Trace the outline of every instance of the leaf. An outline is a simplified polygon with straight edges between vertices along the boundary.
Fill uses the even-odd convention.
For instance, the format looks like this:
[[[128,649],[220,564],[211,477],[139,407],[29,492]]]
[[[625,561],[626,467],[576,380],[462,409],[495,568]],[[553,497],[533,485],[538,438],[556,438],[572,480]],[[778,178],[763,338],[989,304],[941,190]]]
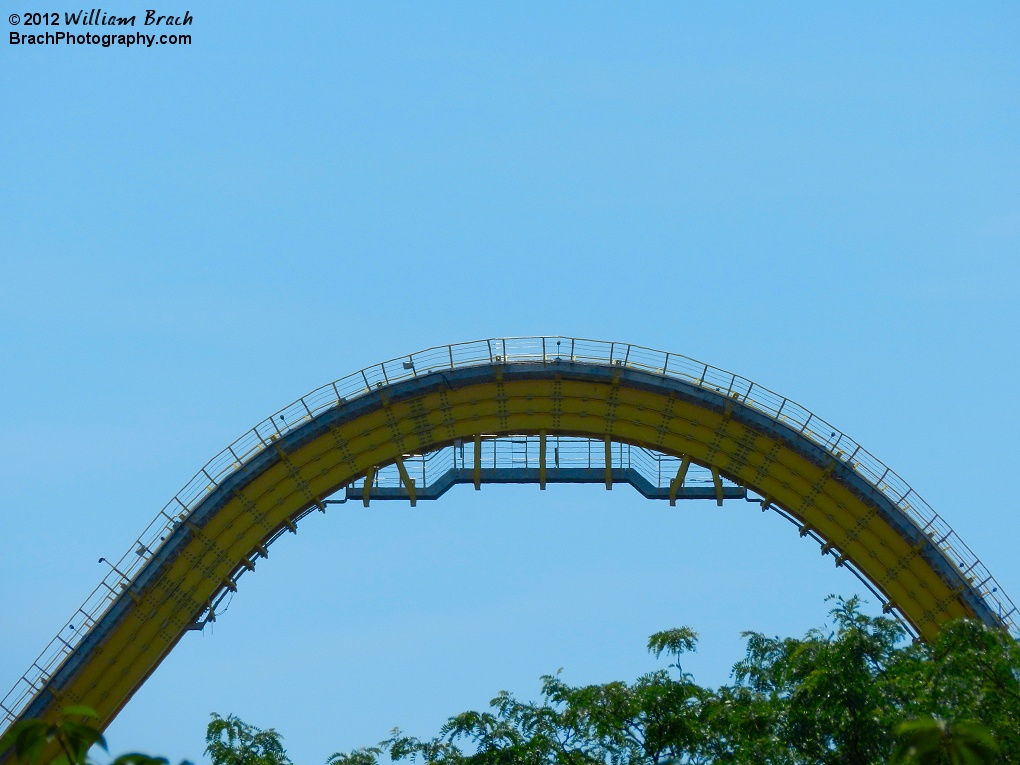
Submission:
[[[62,708],[61,713],[64,717],[75,716],[91,719],[99,719],[99,714],[92,708],[85,705],[70,705]]]

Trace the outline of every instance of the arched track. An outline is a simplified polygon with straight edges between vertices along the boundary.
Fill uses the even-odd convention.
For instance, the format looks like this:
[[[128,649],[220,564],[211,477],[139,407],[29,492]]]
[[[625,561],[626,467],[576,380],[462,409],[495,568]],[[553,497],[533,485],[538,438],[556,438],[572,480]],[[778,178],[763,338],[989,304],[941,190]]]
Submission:
[[[16,718],[45,716],[70,703],[96,707],[106,726],[185,633],[215,618],[217,603],[280,535],[296,531],[299,519],[360,480],[367,501],[378,470],[396,464],[405,495],[413,499],[416,490],[404,466],[404,458],[468,443],[473,458],[461,465],[477,486],[486,480],[479,459],[483,439],[513,435],[537,438],[541,454],[537,475],[546,481],[545,439],[565,437],[595,439],[606,444],[606,483],[612,485],[611,444],[624,444],[677,459],[681,468],[659,495],[673,498],[684,492],[684,473],[690,463],[712,471],[718,491],[724,478],[761,496],[763,509],[772,506],[800,525],[802,534],[822,541],[824,551],[859,574],[923,638],[931,637],[946,618],[971,617],[1018,635],[1015,607],[980,562],[937,514],[898,476],[845,435],[796,404],[741,377],[681,356],[626,344],[554,336],[487,340],[438,347],[376,365],[319,388],[255,427],[214,458],[161,512],[2,702],[0,731]]]

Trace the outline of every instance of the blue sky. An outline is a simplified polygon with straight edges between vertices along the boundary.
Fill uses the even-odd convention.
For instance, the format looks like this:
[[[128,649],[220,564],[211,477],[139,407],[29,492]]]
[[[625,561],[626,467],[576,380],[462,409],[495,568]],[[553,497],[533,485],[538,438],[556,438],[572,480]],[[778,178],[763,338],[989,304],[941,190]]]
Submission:
[[[0,538],[0,685],[11,685],[101,577],[98,556],[116,557],[205,460],[263,417],[314,387],[371,363],[436,344],[488,336],[557,333],[628,341],[685,354],[736,372],[798,401],[846,431],[908,480],[959,532],[1016,599],[1020,597],[1016,504],[1020,196],[1020,67],[1017,4],[416,4],[256,3],[195,9],[190,48],[13,47],[0,50],[0,132],[5,150],[0,187],[0,375],[3,534]],[[642,649],[650,632],[684,624],[702,631],[702,651],[690,665],[704,682],[725,682],[746,628],[790,635],[824,623],[826,593],[853,594],[858,584],[786,524],[749,506],[660,508],[625,490],[552,486],[456,490],[432,507],[331,511],[285,542],[243,587],[211,635],[188,635],[108,731],[112,746],[201,760],[204,725],[213,710],[281,729],[297,762],[314,765],[336,750],[375,742],[395,726],[431,734],[449,714],[484,704],[502,687],[533,697],[541,674],[561,668],[571,683],[631,678],[655,665]],[[104,11],[143,15],[145,7],[125,2]]]

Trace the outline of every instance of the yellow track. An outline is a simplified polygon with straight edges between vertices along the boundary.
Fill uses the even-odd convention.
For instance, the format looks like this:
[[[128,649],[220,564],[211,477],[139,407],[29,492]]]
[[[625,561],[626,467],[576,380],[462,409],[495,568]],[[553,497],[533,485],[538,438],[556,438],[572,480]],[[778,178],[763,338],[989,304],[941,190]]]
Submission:
[[[233,589],[237,573],[251,568],[281,530],[296,530],[295,519],[341,488],[404,455],[427,452],[461,439],[468,442],[480,435],[535,434],[590,437],[637,445],[691,460],[753,490],[803,523],[803,532],[822,537],[840,562],[849,560],[926,639],[947,619],[976,616],[963,594],[968,580],[946,576],[947,559],[924,534],[905,533],[901,520],[891,516],[878,491],[868,491],[844,459],[825,455],[791,428],[767,427],[743,403],[718,391],[694,397],[656,384],[652,377],[605,364],[596,373],[568,364],[533,365],[519,374],[505,361],[457,377],[453,372],[416,377],[411,383],[376,387],[356,406],[343,405],[272,442],[259,459],[251,461],[176,528],[172,555],[155,556],[71,656],[21,715],[50,716],[69,703],[95,707],[106,726],[225,587]]]

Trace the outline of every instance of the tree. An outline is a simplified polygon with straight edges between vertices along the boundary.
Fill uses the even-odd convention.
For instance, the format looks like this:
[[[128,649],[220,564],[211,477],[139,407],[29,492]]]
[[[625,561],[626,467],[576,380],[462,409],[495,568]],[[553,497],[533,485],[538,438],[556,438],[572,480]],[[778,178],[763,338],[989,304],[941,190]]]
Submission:
[[[206,734],[206,752],[211,758],[213,765],[292,765],[282,744],[282,735],[272,728],[263,730],[242,721],[234,715],[223,717],[213,712]]]
[[[927,718],[901,723],[895,731],[902,739],[890,760],[890,765],[990,765],[998,760],[999,748],[987,728],[975,722],[962,722],[951,725],[945,721],[933,718]]]
[[[98,719],[98,714],[91,708],[84,706],[69,706],[62,709],[60,716],[55,723],[39,720],[25,720],[14,723],[0,740],[0,752],[12,748],[14,756],[18,761],[33,765],[41,760],[46,752],[55,749],[60,754],[52,761],[54,765],[84,765],[88,760],[88,752],[94,745],[106,750],[106,742],[100,731],[90,722]]]
[[[898,621],[862,614],[858,598],[834,598],[830,630],[813,630],[799,640],[745,632],[746,653],[733,669],[734,683],[713,689],[700,686],[681,666],[681,656],[696,649],[698,635],[687,627],[657,633],[649,639],[648,650],[658,658],[667,655],[672,663],[635,680],[574,687],[556,675],[543,677],[539,702],[523,702],[506,692],[499,693],[486,712],[468,711],[450,718],[435,737],[422,739],[397,732],[377,746],[332,755],[327,765],[376,765],[384,754],[395,760],[419,760],[426,765],[795,765],[970,765],[1020,761],[1020,647],[1007,633],[970,621],[950,622],[930,645],[910,641]]]
[[[524,702],[507,692],[498,693],[487,711],[468,711],[454,716],[431,738],[410,737],[397,730],[379,745],[331,755],[326,765],[379,765],[379,759],[418,760],[425,765],[991,765],[998,762],[1020,762],[1020,646],[1005,632],[967,619],[947,624],[931,643],[910,642],[902,626],[889,618],[863,615],[858,598],[833,598],[830,629],[809,631],[803,638],[783,638],[748,632],[744,657],[733,668],[733,682],[715,689],[700,686],[682,666],[683,657],[697,648],[698,634],[686,626],[654,634],[648,639],[648,652],[669,663],[634,680],[572,686],[558,674],[542,677],[540,700]],[[92,747],[106,748],[93,709],[69,706],[55,722],[32,720],[16,723],[0,740],[0,753],[10,749],[22,765],[95,765],[87,756]],[[214,765],[292,765],[277,731],[254,727],[233,716],[213,715],[206,732],[207,752]],[[118,758],[110,765],[168,765],[165,759],[132,753]]]
[[[978,724],[986,728],[999,748],[1003,762],[1020,762],[1020,645],[1004,631],[988,627],[976,621],[960,620],[949,623],[930,644],[915,646],[903,655],[900,670],[901,681],[908,689],[904,712],[905,719],[933,719],[945,721],[951,732],[959,724]]]
[[[88,754],[94,746],[107,751],[106,740],[94,723],[100,719],[98,713],[90,707],[78,705],[64,707],[55,722],[33,719],[16,722],[0,738],[0,754],[12,748],[16,762],[32,765],[44,761],[52,765],[94,765]],[[139,753],[128,753],[113,759],[111,765],[167,765],[168,760]],[[185,761],[181,765],[191,765]]]
[[[858,599],[837,599],[831,613],[835,628],[827,634],[813,629],[803,640],[770,638],[757,633],[744,633],[748,641],[746,657],[733,668],[738,685],[747,689],[772,710],[770,735],[786,742],[795,761],[815,762],[824,765],[860,765],[883,762],[892,746],[892,727],[901,719],[902,695],[895,673],[888,671],[897,658],[905,634],[900,624],[889,619],[869,617],[861,613]]]

